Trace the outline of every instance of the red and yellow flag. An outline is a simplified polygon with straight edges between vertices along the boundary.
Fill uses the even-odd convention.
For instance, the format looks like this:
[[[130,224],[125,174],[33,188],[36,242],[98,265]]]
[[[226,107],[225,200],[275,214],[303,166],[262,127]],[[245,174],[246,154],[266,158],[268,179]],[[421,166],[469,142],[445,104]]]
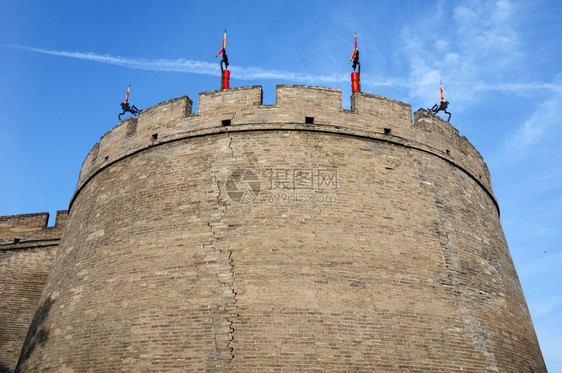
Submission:
[[[221,55],[223,52],[225,48],[226,44],[226,29],[225,29],[223,37],[223,40],[221,49],[217,55],[215,56],[217,57],[221,56]]]
[[[125,101],[123,102],[128,103],[128,100],[130,92],[130,84],[129,84],[126,95],[125,100]]]
[[[354,58],[357,51],[357,37],[356,33],[354,33],[355,45],[354,50],[351,56],[350,60],[351,62]]]
[[[442,82],[440,84],[440,88],[441,102],[445,101],[444,97],[444,93],[443,89]]]

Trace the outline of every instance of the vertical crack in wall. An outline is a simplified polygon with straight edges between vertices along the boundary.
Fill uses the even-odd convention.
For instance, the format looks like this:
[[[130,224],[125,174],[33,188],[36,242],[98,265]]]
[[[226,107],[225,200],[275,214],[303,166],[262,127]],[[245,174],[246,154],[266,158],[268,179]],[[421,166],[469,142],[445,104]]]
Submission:
[[[233,319],[237,317],[236,294],[234,286],[234,265],[232,257],[232,252],[224,238],[225,229],[227,225],[222,221],[227,207],[222,195],[220,181],[213,175],[217,203],[216,207],[211,213],[209,224],[211,232],[211,242],[204,246],[207,250],[206,266],[209,274],[216,277],[216,282],[212,287],[211,292],[218,296],[219,302],[211,307],[211,322],[214,341],[214,351],[207,355],[207,371],[220,372],[228,372],[232,370],[232,362],[234,358],[233,348],[231,344],[234,338]]]
[[[234,157],[234,151],[232,147],[232,138],[229,133],[227,129],[227,136],[229,140],[228,146],[229,150],[230,148],[231,156]],[[219,192],[220,194],[220,190],[219,188]],[[220,204],[220,201],[219,202]]]
[[[429,188],[434,198],[436,208],[438,212],[437,218],[434,222],[434,227],[442,250],[447,272],[448,283],[444,284],[452,287],[465,332],[470,336],[472,346],[483,355],[488,365],[484,370],[487,372],[499,372],[494,354],[487,346],[487,342],[491,340],[488,334],[493,332],[487,328],[482,326],[475,313],[473,307],[473,303],[478,300],[478,290],[469,284],[467,277],[467,273],[463,266],[458,248],[451,230],[449,220],[454,219],[454,213],[452,207],[447,204],[431,180],[426,177],[426,168],[421,160],[414,158],[414,161],[418,164],[421,178]]]

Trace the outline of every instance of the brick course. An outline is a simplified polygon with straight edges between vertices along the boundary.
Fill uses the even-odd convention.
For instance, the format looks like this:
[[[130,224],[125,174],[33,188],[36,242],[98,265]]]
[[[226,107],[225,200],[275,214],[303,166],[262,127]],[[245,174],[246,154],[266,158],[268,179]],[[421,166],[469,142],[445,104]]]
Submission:
[[[125,372],[178,371],[252,372],[275,371],[500,371],[513,372],[546,371],[522,291],[503,234],[487,168],[477,150],[448,123],[420,108],[413,117],[409,105],[378,96],[355,92],[350,110],[342,110],[341,91],[330,88],[278,85],[275,105],[262,105],[261,86],[201,93],[196,114],[191,114],[191,100],[186,97],[171,100],[141,112],[138,121],[125,120],[102,137],[83,163],[65,231],[41,298],[36,330],[45,330],[49,337],[20,359],[21,371],[121,371]]]
[[[43,213],[7,216],[0,216],[0,371],[12,372],[15,368],[19,356],[27,333],[35,312],[49,272],[52,266],[62,231],[66,222],[68,215],[66,211],[58,211],[55,226],[47,227],[49,213]]]

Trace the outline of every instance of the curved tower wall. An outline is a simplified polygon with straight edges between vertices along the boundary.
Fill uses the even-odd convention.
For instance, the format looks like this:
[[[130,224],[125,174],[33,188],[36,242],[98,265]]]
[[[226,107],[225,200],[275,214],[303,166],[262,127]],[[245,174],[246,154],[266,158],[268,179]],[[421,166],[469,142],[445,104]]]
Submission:
[[[126,120],[104,135],[84,161],[69,217],[40,305],[48,305],[33,332],[48,336],[21,355],[19,364],[21,371],[232,371],[243,372],[323,370],[386,371],[406,369],[422,371],[546,371],[521,288],[502,231],[486,165],[475,148],[448,123],[422,109],[412,115],[408,104],[364,93],[353,94],[351,110],[342,110],[340,90],[306,86],[278,86],[275,105],[262,105],[261,86],[201,93],[197,113],[191,115],[191,100],[184,96],[142,111],[138,121]]]

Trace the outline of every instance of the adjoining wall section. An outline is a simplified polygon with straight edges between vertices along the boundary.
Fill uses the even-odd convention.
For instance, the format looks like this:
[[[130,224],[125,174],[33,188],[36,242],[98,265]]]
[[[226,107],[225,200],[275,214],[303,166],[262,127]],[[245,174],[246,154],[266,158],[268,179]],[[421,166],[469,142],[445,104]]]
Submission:
[[[49,213],[42,213],[26,214],[7,216],[0,216],[0,247],[4,247],[4,245],[19,244],[17,247],[28,247],[49,240],[58,240],[65,225],[68,218],[68,211],[58,211],[56,217],[55,226],[49,228],[47,225],[49,217]]]
[[[127,119],[104,135],[87,157],[81,170],[76,193],[79,193],[84,184],[97,172],[116,161],[153,146],[196,136],[242,131],[285,130],[328,132],[375,139],[425,151],[436,155],[459,167],[483,187],[496,204],[487,167],[478,151],[447,122],[423,109],[416,111],[413,124],[410,105],[380,96],[358,92],[351,97],[351,110],[342,109],[341,89],[291,85],[277,85],[275,105],[263,105],[261,85],[200,93],[197,112],[191,115],[192,101],[186,96],[164,102],[141,112],[138,120]]]
[[[7,216],[0,216],[0,372],[10,372],[14,370],[48,275],[51,269],[62,232],[68,218],[68,211],[58,211],[55,226],[47,227],[49,213],[43,213]]]
[[[103,136],[86,159],[71,206],[68,223],[19,360],[21,371],[61,372],[104,371],[135,372],[186,371],[257,372],[285,370],[461,372],[472,371],[547,371],[503,233],[486,166],[477,151],[451,125],[422,109],[412,115],[410,105],[362,92],[352,95],[351,111],[342,109],[339,89],[282,85],[278,86],[275,105],[263,105],[260,86],[202,93],[194,115],[188,97],[178,98],[145,110],[137,120],[127,119]]]

